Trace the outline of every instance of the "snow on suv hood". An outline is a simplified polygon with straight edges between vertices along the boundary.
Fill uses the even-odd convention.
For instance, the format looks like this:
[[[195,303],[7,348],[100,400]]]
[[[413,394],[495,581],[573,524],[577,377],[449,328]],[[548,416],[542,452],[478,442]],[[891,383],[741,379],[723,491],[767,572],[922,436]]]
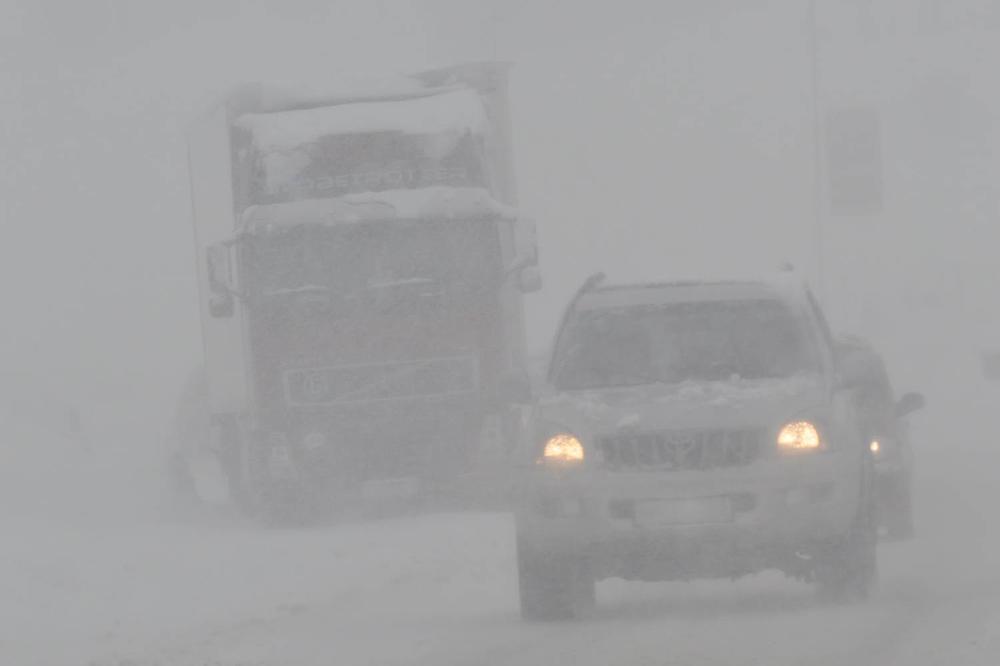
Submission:
[[[540,400],[537,414],[541,422],[574,430],[582,434],[611,432],[623,428],[642,430],[684,429],[709,427],[728,428],[755,426],[777,426],[791,418],[822,409],[826,401],[826,388],[820,375],[803,375],[790,378],[702,382],[686,382],[672,385],[662,384],[555,393]]]

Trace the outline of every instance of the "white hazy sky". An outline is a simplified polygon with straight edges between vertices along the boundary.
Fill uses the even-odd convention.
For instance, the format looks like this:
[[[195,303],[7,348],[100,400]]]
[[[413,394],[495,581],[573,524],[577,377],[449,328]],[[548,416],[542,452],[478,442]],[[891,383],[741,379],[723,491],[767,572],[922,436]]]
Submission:
[[[25,0],[0,4],[0,224],[4,233],[0,253],[0,373],[28,376],[109,413],[126,408],[144,417],[165,415],[173,393],[200,353],[183,131],[187,119],[236,82],[259,80],[313,83],[350,74],[404,71],[470,59],[501,58],[512,61],[516,146],[522,204],[538,219],[547,289],[529,302],[532,344],[543,347],[568,294],[586,274],[599,268],[622,280],[680,274],[764,272],[789,259],[813,278],[813,124],[806,4],[799,1],[688,0],[610,3],[413,1],[158,2]],[[954,3],[855,0],[819,3],[822,106],[865,105],[883,112],[886,210],[880,217],[831,221],[827,236],[827,299],[836,322],[904,350],[928,350],[959,328],[967,338],[983,337],[997,318],[969,295],[992,289],[992,245],[998,208],[994,129],[997,10],[986,0]]]

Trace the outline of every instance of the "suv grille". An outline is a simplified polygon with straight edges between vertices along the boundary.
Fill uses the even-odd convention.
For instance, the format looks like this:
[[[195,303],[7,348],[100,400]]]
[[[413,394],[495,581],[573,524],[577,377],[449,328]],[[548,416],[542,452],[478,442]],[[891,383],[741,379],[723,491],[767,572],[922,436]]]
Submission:
[[[764,433],[762,429],[741,430],[680,430],[640,433],[617,434],[600,438],[599,445],[604,457],[604,464],[611,469],[701,470],[720,467],[732,467],[748,465],[759,457]]]

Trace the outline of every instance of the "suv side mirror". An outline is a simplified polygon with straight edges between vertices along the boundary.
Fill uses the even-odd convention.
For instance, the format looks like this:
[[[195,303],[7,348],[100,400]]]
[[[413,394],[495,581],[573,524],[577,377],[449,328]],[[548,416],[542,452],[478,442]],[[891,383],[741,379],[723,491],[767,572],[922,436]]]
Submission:
[[[897,417],[901,417],[921,409],[925,406],[925,398],[921,393],[909,392],[902,395],[895,406],[895,413]]]
[[[528,404],[532,402],[533,398],[533,394],[530,379],[527,373],[522,371],[512,371],[504,375],[499,382],[498,393],[499,399],[503,402],[511,404]]]

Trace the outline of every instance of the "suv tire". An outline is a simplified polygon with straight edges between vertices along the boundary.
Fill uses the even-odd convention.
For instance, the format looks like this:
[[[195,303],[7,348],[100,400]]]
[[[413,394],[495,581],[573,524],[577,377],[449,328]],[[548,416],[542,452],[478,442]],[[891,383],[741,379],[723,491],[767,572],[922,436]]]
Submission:
[[[527,621],[546,621],[574,619],[583,616],[593,608],[596,598],[595,578],[583,557],[561,554],[536,547],[526,542],[525,538],[518,534],[517,541],[517,558],[521,617]]]
[[[847,535],[832,543],[820,554],[815,571],[819,597],[824,601],[839,602],[855,602],[867,599],[877,584],[878,573],[877,556],[878,528],[876,514],[876,504],[873,489],[874,476],[870,457],[866,453],[862,477],[861,500],[858,513]]]

